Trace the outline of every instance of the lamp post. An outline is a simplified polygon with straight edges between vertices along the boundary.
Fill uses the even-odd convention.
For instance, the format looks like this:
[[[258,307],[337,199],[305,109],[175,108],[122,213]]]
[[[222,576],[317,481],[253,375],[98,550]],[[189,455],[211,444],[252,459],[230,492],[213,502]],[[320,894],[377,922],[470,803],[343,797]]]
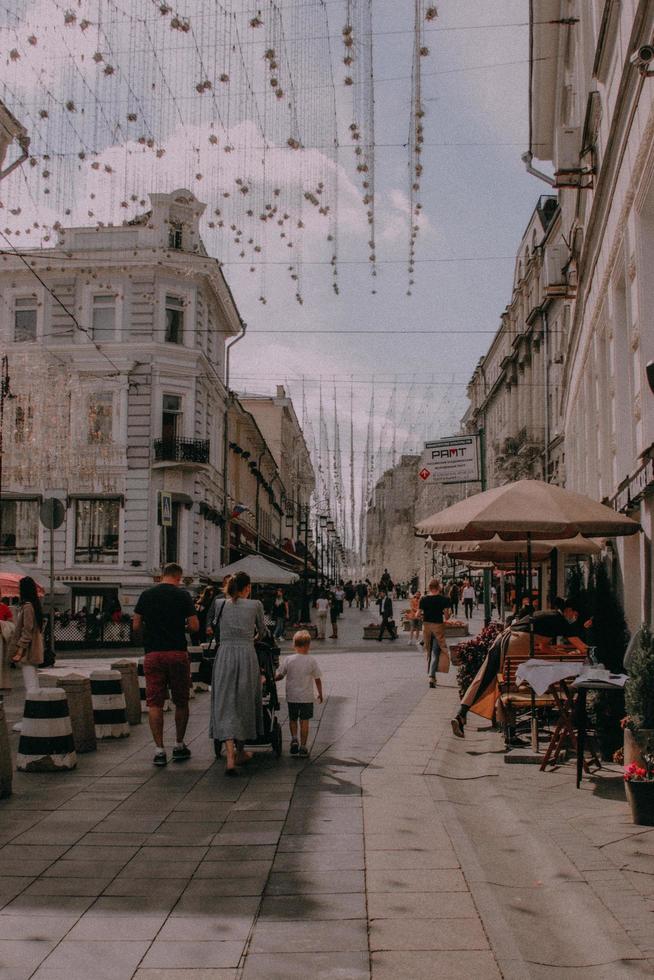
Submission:
[[[325,534],[328,518],[324,513],[319,516],[320,536],[320,576],[321,586],[323,589],[325,584],[324,567],[324,548]]]

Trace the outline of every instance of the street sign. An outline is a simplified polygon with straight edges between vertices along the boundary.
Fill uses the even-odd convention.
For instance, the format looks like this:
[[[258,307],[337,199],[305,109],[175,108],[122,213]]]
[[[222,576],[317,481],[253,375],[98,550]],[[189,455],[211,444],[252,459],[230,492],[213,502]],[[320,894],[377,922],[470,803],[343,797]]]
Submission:
[[[64,503],[59,498],[45,498],[42,502],[40,509],[40,520],[42,524],[46,529],[53,530],[58,529],[64,521],[66,510]]]
[[[445,438],[426,443],[421,460],[418,476],[425,483],[433,483],[452,484],[466,482],[476,482],[480,480],[480,466],[479,437],[475,435],[465,435]]]
[[[163,527],[172,527],[173,523],[172,512],[172,493],[164,491],[158,491],[158,524]]]

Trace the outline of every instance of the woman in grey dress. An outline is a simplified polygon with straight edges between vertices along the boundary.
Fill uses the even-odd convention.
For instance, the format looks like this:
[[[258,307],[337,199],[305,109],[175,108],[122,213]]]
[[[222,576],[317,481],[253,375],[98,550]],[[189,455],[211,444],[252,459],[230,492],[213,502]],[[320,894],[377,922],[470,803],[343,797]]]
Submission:
[[[259,664],[254,645],[255,630],[259,637],[265,633],[264,612],[261,602],[249,598],[251,589],[250,578],[245,572],[239,572],[229,580],[225,588],[225,598],[222,610],[217,608],[215,621],[218,625],[220,641],[213,668],[211,717],[209,734],[211,738],[224,742],[226,751],[226,775],[237,775],[236,766],[252,759],[252,754],[244,751],[243,742],[256,739],[262,728],[261,681]]]

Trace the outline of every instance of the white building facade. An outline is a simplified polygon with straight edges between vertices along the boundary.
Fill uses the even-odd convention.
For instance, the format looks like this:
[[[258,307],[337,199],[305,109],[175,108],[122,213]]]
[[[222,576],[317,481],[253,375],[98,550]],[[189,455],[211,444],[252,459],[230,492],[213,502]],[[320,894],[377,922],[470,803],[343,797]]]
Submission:
[[[626,613],[631,628],[652,620],[652,525],[654,517],[654,397],[647,383],[646,366],[654,357],[654,277],[654,79],[647,74],[654,67],[646,47],[654,42],[654,5],[648,0],[546,0],[533,6],[531,30],[531,153],[553,169],[560,202],[560,245],[566,249],[565,268],[567,283],[575,292],[565,346],[560,395],[565,451],[565,486],[606,502],[640,520],[643,533],[617,542]]]
[[[205,207],[184,189],[168,194],[151,194],[151,211],[120,227],[62,229],[58,247],[5,257],[0,270],[0,336],[9,361],[11,399],[6,400],[0,538],[0,558],[47,568],[49,553],[37,518],[40,499],[54,494],[66,503],[66,520],[55,536],[57,578],[71,587],[73,609],[120,606],[128,612],[140,591],[154,582],[166,560],[178,560],[190,581],[197,581],[220,564],[224,504],[225,343],[242,331],[238,311],[217,262],[208,257],[199,236],[199,219]],[[172,493],[172,525],[164,534],[158,524],[158,491]]]

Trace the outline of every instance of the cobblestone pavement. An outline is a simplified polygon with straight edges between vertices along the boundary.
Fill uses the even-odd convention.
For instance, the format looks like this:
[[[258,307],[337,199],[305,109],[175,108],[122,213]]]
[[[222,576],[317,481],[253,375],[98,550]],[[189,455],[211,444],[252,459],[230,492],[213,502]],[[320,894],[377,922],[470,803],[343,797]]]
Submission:
[[[346,610],[339,640],[315,645],[325,677],[326,704],[316,712],[310,761],[259,753],[246,777],[226,781],[207,738],[208,693],[194,699],[189,736],[192,760],[160,770],[151,766],[152,749],[145,724],[134,728],[129,739],[99,746],[97,753],[79,757],[77,770],[68,774],[16,774],[13,798],[0,803],[0,980],[128,980],[219,980],[223,978],[438,978],[446,980],[546,977],[601,980],[654,976],[654,830],[631,825],[618,771],[605,771],[575,790],[572,765],[544,775],[532,766],[505,766],[497,734],[471,724],[464,742],[452,738],[448,720],[456,703],[453,675],[436,692],[427,688],[422,654],[402,639],[380,643],[358,640],[368,614]],[[7,699],[10,721],[19,715],[19,692]]]

